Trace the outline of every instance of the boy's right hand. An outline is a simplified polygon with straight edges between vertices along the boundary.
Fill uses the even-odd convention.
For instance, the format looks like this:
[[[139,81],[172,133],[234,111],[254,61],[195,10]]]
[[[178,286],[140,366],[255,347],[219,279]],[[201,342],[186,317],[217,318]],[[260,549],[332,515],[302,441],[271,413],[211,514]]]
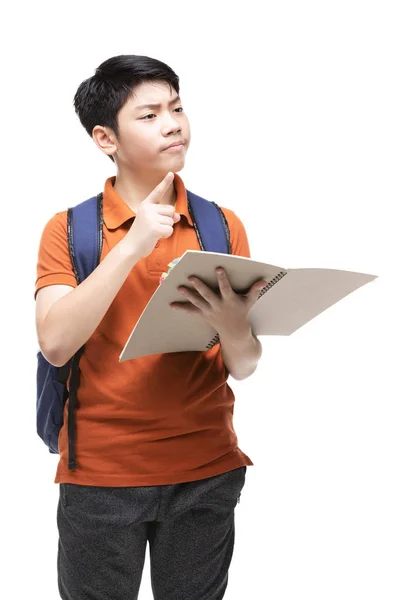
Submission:
[[[171,236],[173,232],[173,225],[177,223],[180,219],[180,215],[176,213],[172,205],[160,204],[163,197],[174,179],[174,174],[169,172],[161,182],[141,203],[137,211],[135,219],[130,229],[124,238],[125,242],[131,245],[132,251],[139,259],[147,257],[152,251],[155,245],[160,238],[167,238]]]

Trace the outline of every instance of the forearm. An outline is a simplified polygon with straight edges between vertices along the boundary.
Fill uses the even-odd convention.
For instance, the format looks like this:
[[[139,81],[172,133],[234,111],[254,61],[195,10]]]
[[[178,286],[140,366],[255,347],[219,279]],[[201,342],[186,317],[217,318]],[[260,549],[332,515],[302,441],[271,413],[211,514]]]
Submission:
[[[262,354],[262,346],[259,340],[253,334],[249,323],[244,326],[228,332],[218,332],[222,351],[222,355],[223,361],[229,372],[232,377],[237,380],[243,380],[253,374],[257,367],[258,362]]]
[[[98,326],[130,272],[138,260],[134,252],[123,239],[106,256],[92,273],[79,285],[57,301],[51,308],[44,321],[42,339],[39,343],[46,358],[55,366],[63,366],[89,338]]]

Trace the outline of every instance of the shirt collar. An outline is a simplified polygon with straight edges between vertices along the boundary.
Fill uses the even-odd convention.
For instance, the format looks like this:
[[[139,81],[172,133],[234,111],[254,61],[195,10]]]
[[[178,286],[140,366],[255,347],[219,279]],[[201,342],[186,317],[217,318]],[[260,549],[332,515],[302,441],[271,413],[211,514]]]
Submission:
[[[128,220],[136,216],[136,214],[118,194],[113,187],[117,176],[112,176],[107,179],[105,183],[103,195],[103,219],[105,224],[108,229],[116,229]],[[174,183],[177,194],[175,211],[186,218],[189,224],[194,227],[193,222],[189,213],[186,188],[181,178],[176,173],[174,176]]]

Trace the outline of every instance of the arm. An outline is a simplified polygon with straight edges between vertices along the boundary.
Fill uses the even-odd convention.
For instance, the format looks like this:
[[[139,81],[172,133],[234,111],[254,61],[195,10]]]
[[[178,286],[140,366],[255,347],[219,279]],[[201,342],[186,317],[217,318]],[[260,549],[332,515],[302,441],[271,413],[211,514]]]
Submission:
[[[89,338],[97,327],[132,269],[139,260],[148,256],[160,238],[168,238],[173,234],[173,225],[181,219],[172,206],[160,203],[163,197],[173,180],[170,172],[152,192],[142,201],[132,225],[124,237],[105,257],[89,276],[81,284],[77,286],[70,259],[67,240],[66,219],[62,221],[57,215],[50,221],[43,232],[39,252],[37,289],[41,290],[37,299],[36,323],[39,345],[46,359],[55,366],[63,366]]]
[[[42,288],[38,292],[36,308],[36,327],[39,345],[43,354],[49,362],[55,366],[63,366],[89,338],[96,329],[131,270],[139,259],[133,249],[133,244],[127,244],[124,237],[109,253],[93,272],[79,285],[75,288],[63,285],[53,285]]]
[[[239,330],[237,327],[234,331],[224,333],[220,332],[219,335],[223,361],[231,376],[237,380],[244,380],[254,373],[262,354],[262,346],[258,338],[253,335],[249,322],[245,326]]]
[[[256,369],[262,354],[262,346],[259,340],[252,332],[251,327],[247,319],[240,330],[237,326],[234,332],[219,333],[222,352],[223,361],[231,376],[237,380],[243,380],[250,376]],[[251,257],[249,245],[246,230],[244,225],[237,215],[231,210],[224,208],[223,210],[228,221],[230,230],[232,247],[232,254],[249,258]]]

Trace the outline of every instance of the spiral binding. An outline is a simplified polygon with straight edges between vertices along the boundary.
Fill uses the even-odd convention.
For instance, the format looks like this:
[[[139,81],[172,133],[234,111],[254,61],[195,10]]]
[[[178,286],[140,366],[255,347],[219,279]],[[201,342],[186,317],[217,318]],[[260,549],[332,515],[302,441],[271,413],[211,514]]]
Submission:
[[[287,274],[287,271],[280,271],[268,284],[261,289],[258,297],[257,300],[259,299],[274,285],[283,277]],[[219,334],[216,334],[212,339],[206,346],[206,350],[208,350],[215,346],[219,341]]]
[[[281,278],[287,274],[287,271],[280,271],[270,282],[260,290],[260,293],[257,299],[257,300],[261,298],[270,288],[278,282]]]
[[[206,347],[206,350],[210,349],[214,346],[219,342],[219,334],[216,334],[209,343]]]

